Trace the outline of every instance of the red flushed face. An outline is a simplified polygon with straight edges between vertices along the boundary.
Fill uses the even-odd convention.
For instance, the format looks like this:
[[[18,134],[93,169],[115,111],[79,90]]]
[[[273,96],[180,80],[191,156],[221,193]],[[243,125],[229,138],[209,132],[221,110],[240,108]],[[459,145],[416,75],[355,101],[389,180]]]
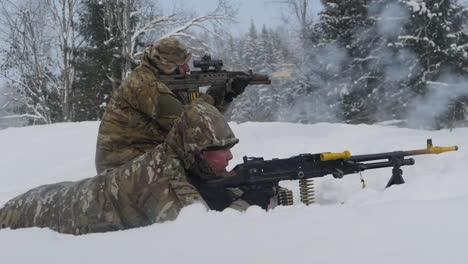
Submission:
[[[232,160],[233,156],[230,149],[226,149],[222,150],[218,150],[206,151],[201,152],[200,156],[211,166],[212,170],[216,173],[221,173],[226,171],[226,167],[229,165],[229,161]]]
[[[188,64],[183,64],[185,65],[178,66],[177,69],[178,73],[183,75],[184,74],[188,73],[189,71],[190,73],[190,68]]]

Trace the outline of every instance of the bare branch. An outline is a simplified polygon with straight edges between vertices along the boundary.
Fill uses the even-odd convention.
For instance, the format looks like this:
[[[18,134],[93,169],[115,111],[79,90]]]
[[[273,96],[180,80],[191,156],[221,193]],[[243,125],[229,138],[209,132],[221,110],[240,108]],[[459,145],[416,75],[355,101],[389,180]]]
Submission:
[[[42,1],[27,1],[21,5],[9,1],[1,2],[2,22],[2,27],[5,34],[7,46],[0,49],[4,49],[5,58],[2,62],[2,69],[0,76],[9,81],[12,86],[8,88],[19,91],[8,95],[9,101],[4,105],[4,109],[14,102],[17,105],[24,106],[25,112],[24,117],[32,118],[32,116],[46,124],[51,122],[50,104],[56,104],[50,100],[50,95],[54,93],[49,89],[54,86],[48,81],[53,79],[49,70],[50,62],[50,49],[48,35],[44,26],[47,16]]]
[[[52,23],[49,27],[53,28],[56,34],[56,40],[59,44],[60,52],[57,63],[58,66],[61,70],[62,81],[60,85],[60,92],[62,103],[62,109],[65,121],[73,121],[73,101],[75,73],[75,56],[77,48],[76,30],[75,26],[74,17],[76,14],[76,4],[75,0],[47,0],[50,12],[52,16]]]
[[[43,119],[43,117],[42,116],[27,114],[19,114],[21,115],[16,115],[4,116],[0,117],[0,120],[13,119],[26,118],[39,119]]]

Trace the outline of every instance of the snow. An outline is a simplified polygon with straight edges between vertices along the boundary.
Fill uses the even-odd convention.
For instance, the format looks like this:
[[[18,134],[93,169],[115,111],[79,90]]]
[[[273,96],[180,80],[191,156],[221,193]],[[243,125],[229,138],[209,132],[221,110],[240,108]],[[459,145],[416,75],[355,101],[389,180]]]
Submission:
[[[422,14],[428,12],[428,10],[424,1],[420,0],[409,0],[405,3],[413,9],[413,12],[419,12],[419,14]]]
[[[266,213],[256,206],[243,213],[230,210],[219,212],[207,211],[199,205],[185,208],[176,221],[123,231],[77,236],[60,234],[47,229],[36,228],[0,231],[1,263],[241,263],[344,263],[348,264],[421,263],[466,263],[468,259],[468,212],[468,179],[466,171],[468,128],[437,131],[416,130],[380,125],[353,125],[322,123],[312,125],[280,123],[231,123],[232,128],[241,142],[233,149],[234,159],[231,166],[242,161],[242,155],[284,158],[301,153],[339,152],[349,149],[354,155],[397,150],[424,149],[427,138],[432,138],[435,146],[459,145],[460,150],[439,155],[415,156],[416,165],[403,167],[406,184],[384,189],[392,169],[369,170],[362,174],[368,186],[362,190],[358,175],[349,175],[340,180],[329,176],[315,180],[317,204],[306,206],[299,203],[297,183],[289,182],[282,183],[295,191],[296,205],[288,207],[278,207]],[[94,175],[94,154],[98,122],[81,122],[5,129],[0,131],[0,206],[16,195],[38,185],[67,180],[77,180]]]

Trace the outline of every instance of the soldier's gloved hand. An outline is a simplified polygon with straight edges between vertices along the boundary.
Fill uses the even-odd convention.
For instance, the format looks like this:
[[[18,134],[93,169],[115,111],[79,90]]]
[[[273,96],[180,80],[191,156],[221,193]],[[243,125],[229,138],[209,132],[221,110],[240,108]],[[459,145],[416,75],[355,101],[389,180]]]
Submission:
[[[241,195],[241,199],[245,201],[251,205],[255,205],[259,206],[264,209],[267,210],[270,203],[270,199],[274,196],[276,195],[276,188],[270,187],[246,187],[242,188],[244,192],[242,196]]]
[[[225,87],[219,86],[212,86],[207,90],[206,94],[210,96],[214,99],[214,105],[217,106],[221,104],[222,104],[223,99],[227,98],[226,97],[226,91]],[[232,102],[232,99],[231,100]]]
[[[222,211],[226,208],[237,198],[228,190],[223,188],[219,188],[213,187],[203,184],[198,184],[200,185],[195,185],[198,191],[202,196],[208,206],[211,210]]]
[[[246,87],[248,86],[249,82],[249,78],[246,76],[239,76],[234,78],[233,79],[231,85],[231,91],[225,95],[225,100],[226,102],[230,102],[239,95],[243,93]]]

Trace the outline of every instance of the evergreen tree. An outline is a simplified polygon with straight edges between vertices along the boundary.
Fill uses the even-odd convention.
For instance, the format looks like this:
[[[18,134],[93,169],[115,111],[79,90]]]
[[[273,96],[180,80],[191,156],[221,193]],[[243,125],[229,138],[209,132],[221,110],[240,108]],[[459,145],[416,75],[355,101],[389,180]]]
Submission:
[[[344,0],[346,1],[323,0],[324,8],[319,26],[320,40],[314,51],[325,51],[325,59],[322,53],[311,55],[314,59],[318,54],[320,63],[312,75],[319,77],[320,89],[325,83],[325,89],[329,92],[327,96],[334,100],[341,100],[339,108],[334,109],[339,116],[350,122],[372,122],[370,114],[375,112],[375,106],[369,97],[375,87],[379,87],[375,81],[380,77],[372,66],[375,65],[374,58],[370,55],[374,45],[378,42],[378,36],[372,31],[373,21],[368,14],[368,1],[362,0],[356,1]],[[331,82],[332,88],[328,85],[333,78],[337,81]],[[331,63],[327,61],[327,57],[332,57]]]
[[[272,64],[273,71],[291,70],[291,67],[293,62],[296,64],[294,57],[283,42],[280,35],[278,31],[270,30],[269,35],[270,35],[271,57],[270,61]]]
[[[292,70],[285,68],[292,63],[292,61],[288,51],[281,41],[279,35],[269,30],[264,26],[260,34],[257,33],[255,26],[252,23],[250,29],[245,38],[241,37],[240,53],[246,66],[241,68],[234,66],[233,70],[242,70],[251,69],[257,73],[267,74],[272,77],[272,84],[264,87],[262,86],[248,87],[244,93],[233,101],[232,106],[226,114],[229,119],[237,122],[254,121],[274,121],[278,119],[278,112],[282,107],[286,99],[288,82],[274,76],[279,71]],[[232,54],[234,57],[238,53],[234,47]]]
[[[468,16],[468,10],[456,0],[439,1],[427,0],[422,3],[403,1],[411,15],[410,20],[406,27],[407,35],[400,36],[399,41],[394,44],[401,49],[408,49],[417,54],[420,67],[413,70],[417,78],[412,87],[413,91],[421,97],[420,101],[433,105],[423,116],[425,120],[421,124],[421,117],[411,114],[418,111],[419,106],[413,104],[410,111],[410,122],[416,122],[416,125],[430,128],[451,126],[455,123],[466,120],[465,111],[468,93],[462,86],[466,87],[468,76],[468,54],[467,50],[468,42],[468,35],[466,31]]]
[[[438,112],[437,127],[451,126],[465,119],[468,91],[460,87],[468,86],[467,69],[466,34],[463,29],[466,28],[466,11],[455,1],[404,1],[366,0],[352,1],[322,0],[324,8],[320,20],[307,34],[310,38],[302,52],[295,54],[298,59],[291,58],[278,36],[264,28],[258,34],[253,23],[243,42],[242,57],[249,67],[277,76],[292,62],[298,67],[291,71],[295,74],[289,79],[275,78],[272,86],[267,89],[249,89],[241,96],[235,100],[230,118],[236,121],[254,121],[277,120],[297,122],[344,121],[351,123],[372,123],[380,121],[406,118],[407,113],[413,111],[415,102],[423,101],[426,105],[430,105],[429,110]],[[438,97],[433,97],[431,90],[437,90]],[[432,117],[423,117],[433,122],[435,115],[431,113]],[[255,67],[253,58],[257,58]],[[442,96],[440,90],[446,90]],[[433,105],[440,105],[436,110]],[[274,97],[281,94],[279,98]]]
[[[368,1],[367,9],[359,8],[365,15],[361,16],[363,19],[351,37],[351,49],[349,67],[350,81],[349,92],[343,95],[343,112],[345,120],[349,122],[359,122],[371,123],[381,120],[401,118],[404,111],[403,107],[413,96],[410,87],[415,77],[408,73],[417,59],[410,51],[397,49],[392,44],[404,32],[404,28],[408,22],[408,15],[398,2],[391,3],[381,0]]]
[[[350,92],[351,76],[350,58],[355,51],[352,46],[354,30],[359,26],[363,27],[363,21],[366,14],[362,14],[362,1],[344,1],[328,0],[322,2],[324,7],[319,23],[312,27],[306,35],[311,37],[309,41],[303,41],[304,45],[298,52],[297,74],[293,77],[297,80],[290,83],[288,93],[289,98],[287,101],[288,107],[282,111],[294,113],[289,115],[281,114],[282,118],[289,118],[285,121],[300,122],[330,122],[343,118],[342,97]]]
[[[242,54],[244,66],[244,69],[250,69],[257,72],[260,67],[258,61],[260,60],[261,54],[259,47],[261,47],[261,42],[257,32],[257,30],[252,20],[244,45]]]
[[[258,41],[259,45],[258,47],[259,57],[257,63],[257,67],[260,71],[261,73],[266,74],[271,74],[273,71],[274,62],[273,53],[273,49],[270,35],[265,25],[263,25],[261,33]]]
[[[93,0],[83,0],[83,9],[80,15],[80,24],[79,31],[86,43],[79,51],[77,62],[76,98],[75,115],[77,121],[99,119],[103,114],[106,105],[112,93],[119,85],[122,78],[121,74],[122,70],[122,58],[118,56],[120,45],[119,41],[114,37],[119,35],[117,26],[108,22],[105,18],[107,12],[106,7],[102,2]]]
[[[226,53],[225,53],[227,57],[227,63],[226,65],[232,69],[241,69],[242,63],[242,59],[241,54],[240,45],[239,41],[230,36],[229,39],[228,47]]]
[[[467,12],[453,1],[418,1],[386,1],[382,0],[348,1],[324,0],[320,23],[314,27],[314,40],[310,41],[315,44],[305,56],[308,69],[302,78],[307,84],[312,85],[310,91],[335,111],[335,117],[342,117],[345,121],[353,123],[371,123],[381,120],[404,118],[411,102],[418,96],[426,94],[428,81],[434,81],[441,77],[441,70],[450,66],[452,72],[466,74],[466,43],[466,35],[463,30]],[[303,89],[309,89],[306,84]]]

